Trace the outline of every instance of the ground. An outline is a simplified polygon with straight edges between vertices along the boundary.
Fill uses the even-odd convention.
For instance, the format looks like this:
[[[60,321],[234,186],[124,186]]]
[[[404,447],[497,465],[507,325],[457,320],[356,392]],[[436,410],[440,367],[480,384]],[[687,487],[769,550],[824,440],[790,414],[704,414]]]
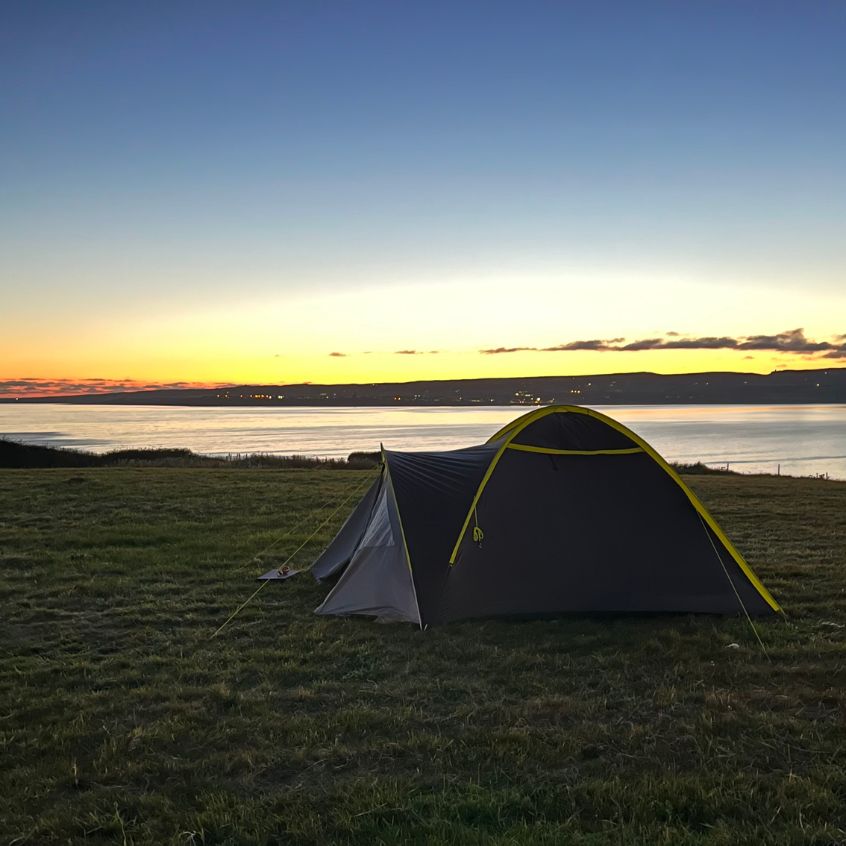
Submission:
[[[788,613],[756,624],[768,651],[764,655],[745,619],[697,616],[473,622],[420,631],[412,626],[317,617],[312,612],[326,591],[305,575],[264,589],[216,639],[211,633],[256,588],[255,575],[283,561],[328,516],[328,523],[294,561],[307,562],[330,536],[372,473],[358,471],[155,468],[0,470],[0,844],[437,844],[846,844],[846,483],[761,477],[697,476],[688,479]]]

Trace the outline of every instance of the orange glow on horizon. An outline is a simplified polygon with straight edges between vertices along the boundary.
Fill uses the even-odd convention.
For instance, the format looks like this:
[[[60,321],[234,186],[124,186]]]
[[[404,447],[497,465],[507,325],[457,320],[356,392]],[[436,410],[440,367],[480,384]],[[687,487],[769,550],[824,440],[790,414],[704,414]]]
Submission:
[[[0,378],[0,398],[39,398],[78,395],[92,395],[117,392],[130,392],[159,389],[163,390],[206,389],[224,387],[220,382],[163,382],[128,379],[84,379],[62,378],[6,379]]]
[[[203,310],[151,311],[126,321],[113,314],[81,315],[78,320],[45,318],[36,333],[21,320],[0,336],[0,397],[61,395],[75,393],[237,385],[338,384],[535,376],[575,376],[641,372],[668,374],[726,371],[764,374],[779,369],[826,369],[846,363],[844,327],[832,321],[841,313],[838,297],[818,301],[802,335],[787,321],[807,312],[801,297],[759,302],[753,326],[739,311],[745,300],[716,302],[708,313],[684,299],[668,280],[664,294],[675,296],[673,313],[658,317],[652,304],[635,295],[612,297],[607,311],[585,302],[565,310],[560,293],[549,280],[528,280],[515,300],[505,282],[457,287],[443,283],[404,288],[398,301],[412,321],[395,319],[390,292],[376,287],[358,292],[324,292],[263,302],[255,300],[209,306]],[[798,343],[792,350],[740,348],[755,331]],[[520,350],[485,355],[482,350],[500,348]],[[689,339],[700,348],[677,348]],[[637,351],[622,351],[621,346],[634,342]],[[654,341],[674,348],[649,348]],[[587,348],[590,343],[604,345],[602,350]],[[538,300],[551,305],[537,310]]]
[[[483,355],[477,352],[404,354],[371,352],[349,353],[342,356],[316,355],[297,357],[280,356],[271,362],[255,360],[230,361],[224,371],[225,378],[206,378],[214,366],[206,362],[195,362],[191,381],[164,377],[166,373],[154,373],[151,379],[91,378],[16,378],[0,374],[0,398],[27,398],[151,390],[209,389],[245,385],[257,387],[307,383],[320,384],[360,384],[486,378],[524,378],[548,376],[581,376],[643,372],[673,374],[723,371],[762,374],[778,370],[828,369],[839,367],[838,361],[784,354],[741,355],[733,351],[656,351],[634,353],[610,352],[538,353],[530,352]],[[126,362],[111,365],[125,372],[131,366]]]

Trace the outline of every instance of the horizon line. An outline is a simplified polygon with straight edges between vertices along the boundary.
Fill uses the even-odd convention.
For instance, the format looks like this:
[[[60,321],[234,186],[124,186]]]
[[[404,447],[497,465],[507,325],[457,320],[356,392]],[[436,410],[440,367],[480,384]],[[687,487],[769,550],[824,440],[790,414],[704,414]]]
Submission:
[[[778,367],[767,372],[735,370],[701,370],[678,373],[665,373],[647,370],[620,371],[608,373],[562,374],[436,378],[421,378],[409,380],[322,382],[303,381],[297,382],[247,382],[231,383],[178,381],[167,383],[157,382],[141,383],[131,379],[111,380],[96,378],[60,379],[36,378],[0,379],[0,402],[33,399],[71,399],[139,394],[194,393],[239,389],[275,389],[308,387],[373,387],[389,385],[410,385],[426,383],[529,381],[547,379],[605,379],[615,377],[650,376],[664,378],[680,378],[694,376],[712,376],[727,375],[765,378],[780,373],[823,373],[846,370],[846,366],[830,366],[819,368],[802,368]],[[84,390],[55,392],[45,391],[43,387],[64,382]],[[110,382],[119,387],[110,391],[104,384]],[[20,394],[12,386],[25,389]]]

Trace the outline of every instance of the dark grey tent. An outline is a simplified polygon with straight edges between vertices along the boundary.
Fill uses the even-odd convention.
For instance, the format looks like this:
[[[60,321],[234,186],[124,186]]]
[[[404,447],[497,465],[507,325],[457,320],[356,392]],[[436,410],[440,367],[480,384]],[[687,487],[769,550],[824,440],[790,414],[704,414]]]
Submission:
[[[452,451],[412,453],[385,451],[381,474],[311,570],[318,580],[338,579],[316,613],[340,615],[360,614],[394,618],[424,625],[495,615],[546,615],[570,612],[687,612],[767,614],[781,609],[699,500],[667,463],[645,441],[619,423],[591,409],[574,406],[551,406],[526,414],[496,433],[485,445]]]

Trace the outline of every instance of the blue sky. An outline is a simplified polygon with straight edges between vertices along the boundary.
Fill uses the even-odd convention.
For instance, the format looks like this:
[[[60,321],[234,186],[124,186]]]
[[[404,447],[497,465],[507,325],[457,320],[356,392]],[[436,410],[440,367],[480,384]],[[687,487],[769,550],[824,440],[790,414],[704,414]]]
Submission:
[[[0,252],[6,314],[6,376],[114,376],[156,379],[274,377],[269,356],[282,356],[292,379],[312,372],[396,376],[388,360],[328,362],[330,350],[389,349],[400,337],[368,316],[382,305],[401,315],[406,298],[416,319],[405,316],[406,347],[448,347],[465,358],[441,358],[439,368],[491,367],[469,356],[482,346],[548,345],[590,337],[636,337],[674,330],[697,335],[777,333],[800,325],[819,337],[846,333],[844,112],[846,5],[839,3],[66,3],[5,3],[1,15]],[[544,306],[538,320],[481,303],[520,291]],[[571,372],[575,360],[534,355],[507,366],[532,372]],[[451,292],[463,308],[480,307],[470,327],[440,320]],[[105,338],[101,359],[66,335],[68,323]],[[226,373],[196,323],[197,313],[237,363]],[[614,352],[575,361],[582,370],[622,369]],[[603,317],[603,304],[625,301],[635,286],[652,310],[621,308]],[[287,346],[277,329],[302,314]],[[225,330],[227,314],[257,331]],[[666,353],[661,361],[684,370],[686,360]]]

